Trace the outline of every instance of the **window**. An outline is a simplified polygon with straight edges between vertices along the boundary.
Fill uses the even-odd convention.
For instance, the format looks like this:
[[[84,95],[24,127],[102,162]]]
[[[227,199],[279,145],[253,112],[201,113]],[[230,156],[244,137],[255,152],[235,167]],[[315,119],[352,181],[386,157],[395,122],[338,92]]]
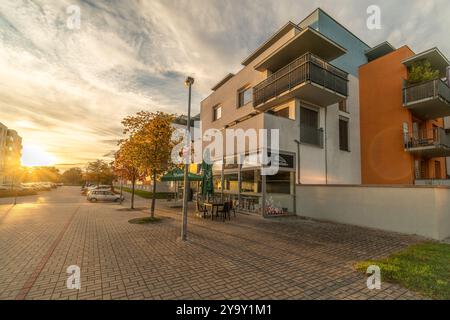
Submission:
[[[239,190],[238,185],[238,174],[236,173],[232,173],[234,174],[224,174],[224,190],[226,190],[232,192],[238,193]]]
[[[248,89],[243,89],[238,92],[238,108],[242,107],[251,102],[252,102],[253,98],[253,89],[251,88],[246,88]]]
[[[349,148],[349,142],[348,123],[348,119],[341,119],[343,118],[339,119],[339,140],[340,150],[346,151],[350,151]]]
[[[275,175],[270,175],[266,176],[266,192],[268,193],[285,194],[290,194],[291,192],[291,183],[293,180],[293,176],[292,178],[291,172],[279,172]]]
[[[441,169],[441,165],[440,161],[435,161],[435,179],[440,179],[442,178]]]
[[[261,171],[259,170],[246,170],[241,172],[241,192],[246,193],[261,193],[262,188],[262,184]]]
[[[348,112],[347,107],[347,100],[342,100],[344,101],[339,102],[339,110],[344,112]]]
[[[319,116],[318,111],[307,108],[301,107],[300,112],[300,122],[302,126],[305,126],[317,129],[318,127],[319,120]]]
[[[215,106],[213,109],[213,121],[215,121],[221,119],[222,113],[222,108],[219,104],[219,106]]]
[[[319,112],[315,110],[307,108],[301,107],[300,110],[300,142],[316,146],[323,147],[323,130],[318,128],[319,122]]]

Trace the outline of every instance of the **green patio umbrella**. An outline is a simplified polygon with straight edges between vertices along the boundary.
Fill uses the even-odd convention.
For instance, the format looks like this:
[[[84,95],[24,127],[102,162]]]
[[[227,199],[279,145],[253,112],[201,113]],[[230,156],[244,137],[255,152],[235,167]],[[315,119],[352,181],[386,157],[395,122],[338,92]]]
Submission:
[[[165,182],[176,181],[183,181],[184,179],[184,170],[179,168],[175,168],[164,175],[161,179],[161,181]],[[202,176],[189,172],[188,177],[189,175],[189,181],[202,181]]]
[[[202,195],[205,196],[212,196],[214,192],[213,179],[213,171],[212,169],[213,165],[208,163],[204,160],[203,161],[201,167],[202,174],[201,191]],[[207,154],[205,158],[209,158],[209,154]]]

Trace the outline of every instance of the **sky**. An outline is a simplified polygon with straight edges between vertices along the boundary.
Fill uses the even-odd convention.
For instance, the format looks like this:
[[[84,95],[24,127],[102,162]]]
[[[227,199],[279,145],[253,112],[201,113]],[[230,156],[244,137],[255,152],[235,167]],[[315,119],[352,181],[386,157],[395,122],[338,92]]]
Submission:
[[[317,7],[322,8],[368,44],[372,46],[387,40],[397,47],[408,44],[416,53],[436,46],[450,58],[449,24],[450,0],[417,1],[413,0],[345,0],[333,1],[277,0],[148,0],[142,1],[102,0],[52,0],[42,1],[0,0],[0,122],[17,131],[23,138],[23,165],[41,165],[54,164],[60,167],[80,166],[95,159],[109,159],[117,148],[117,140],[122,137],[121,119],[142,110],[167,112],[181,114],[187,110],[187,92],[183,82],[187,74],[195,78],[193,93],[193,113],[199,112],[200,101],[210,94],[210,88],[228,73],[238,71],[242,60],[289,20],[298,23]],[[369,30],[366,25],[367,9],[371,4],[381,7],[381,30]],[[73,28],[73,11],[66,11],[74,5],[80,8],[80,28]]]

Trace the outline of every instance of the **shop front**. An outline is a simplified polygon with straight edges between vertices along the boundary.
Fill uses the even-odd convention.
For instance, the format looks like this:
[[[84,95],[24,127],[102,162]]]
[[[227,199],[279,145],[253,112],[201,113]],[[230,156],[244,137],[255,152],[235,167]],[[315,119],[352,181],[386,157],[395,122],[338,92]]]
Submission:
[[[273,216],[287,214],[295,212],[295,155],[290,153],[281,153],[275,157],[279,167],[279,171],[272,175],[262,175],[262,168],[256,154],[250,154],[245,156],[242,164],[237,164],[236,158],[226,158],[225,161],[216,161],[213,166],[214,182],[215,193],[224,199],[233,201],[240,212],[268,216]]]

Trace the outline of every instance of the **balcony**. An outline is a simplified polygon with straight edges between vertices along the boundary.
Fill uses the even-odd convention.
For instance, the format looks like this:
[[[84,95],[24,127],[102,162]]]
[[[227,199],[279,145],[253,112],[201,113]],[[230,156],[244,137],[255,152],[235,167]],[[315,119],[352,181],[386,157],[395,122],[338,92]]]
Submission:
[[[404,89],[404,106],[410,110],[415,115],[423,119],[435,119],[450,116],[450,88],[442,79],[436,79],[423,83],[409,86]]]
[[[406,134],[404,139],[405,143],[405,150],[413,155],[425,158],[450,157],[450,133],[448,133],[442,128],[436,128],[429,130],[421,131],[417,134],[410,136]]]
[[[257,110],[264,111],[276,105],[284,102],[296,97],[323,107],[338,103],[343,100],[348,96],[348,73],[337,68],[310,53],[306,53],[289,64],[277,71],[265,80],[254,87],[254,105]]]

